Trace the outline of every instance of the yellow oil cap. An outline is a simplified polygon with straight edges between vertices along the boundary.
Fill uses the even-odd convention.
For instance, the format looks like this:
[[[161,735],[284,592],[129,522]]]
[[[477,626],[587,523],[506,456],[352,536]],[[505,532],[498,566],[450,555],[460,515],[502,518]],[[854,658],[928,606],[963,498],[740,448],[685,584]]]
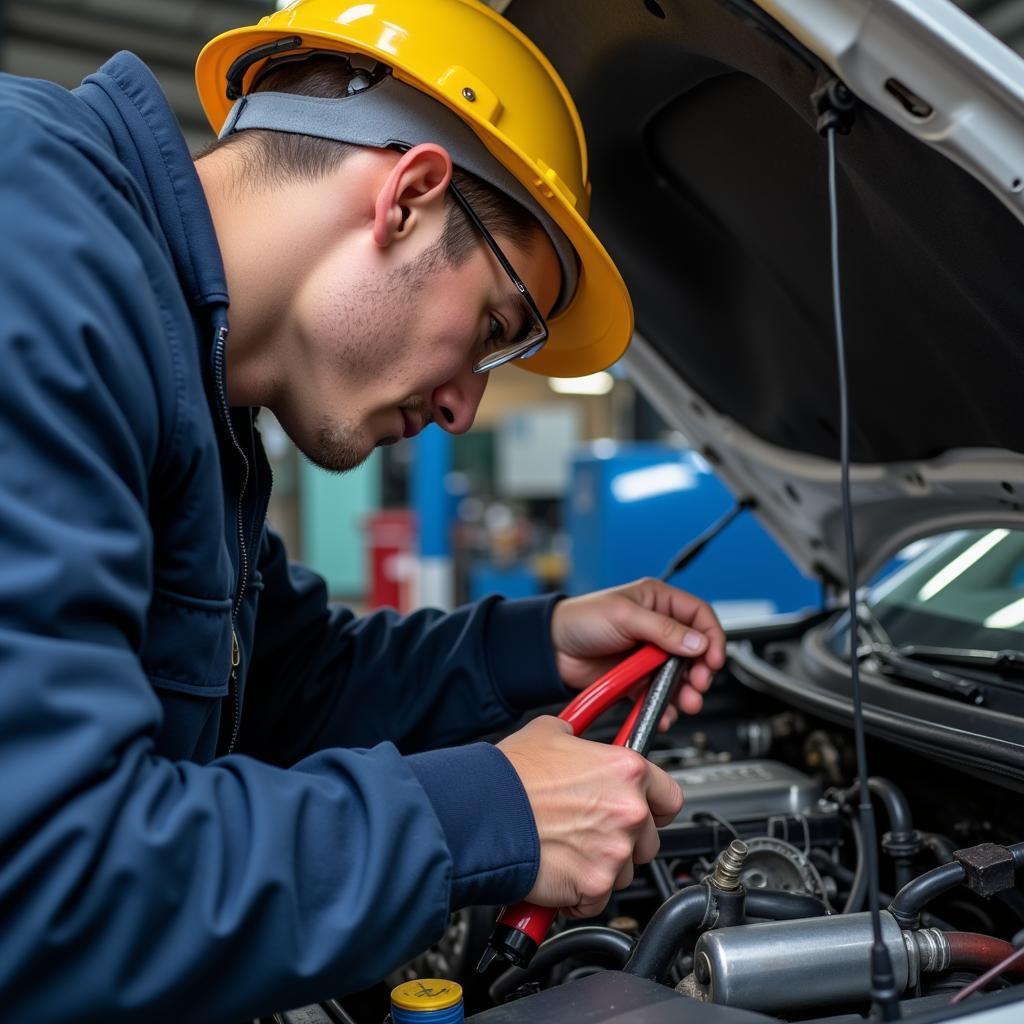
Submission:
[[[392,1008],[420,1013],[444,1010],[454,1007],[462,1002],[463,994],[462,988],[458,983],[443,979],[422,978],[406,982],[394,988],[391,993]]]

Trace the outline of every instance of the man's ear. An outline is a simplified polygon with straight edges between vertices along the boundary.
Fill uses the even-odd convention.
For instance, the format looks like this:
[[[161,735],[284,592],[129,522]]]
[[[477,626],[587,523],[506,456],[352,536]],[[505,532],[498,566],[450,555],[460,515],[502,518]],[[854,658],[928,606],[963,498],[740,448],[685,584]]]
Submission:
[[[442,202],[452,175],[452,161],[447,151],[437,144],[425,143],[409,149],[394,166],[378,193],[375,204],[374,242],[383,248],[404,237],[414,228],[421,214],[433,204]]]

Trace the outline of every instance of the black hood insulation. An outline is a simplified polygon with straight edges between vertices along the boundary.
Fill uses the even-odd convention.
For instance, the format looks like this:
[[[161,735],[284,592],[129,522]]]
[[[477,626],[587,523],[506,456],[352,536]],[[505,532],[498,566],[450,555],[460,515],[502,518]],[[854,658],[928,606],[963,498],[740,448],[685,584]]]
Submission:
[[[838,405],[829,271],[825,141],[818,135],[812,96],[832,72],[751,3],[738,0],[558,0],[514,0],[505,14],[537,42],[563,76],[578,105],[588,139],[594,199],[591,222],[623,273],[636,304],[638,330],[710,405],[768,443],[834,460],[838,453]],[[992,447],[1024,452],[1024,230],[1007,209],[967,173],[869,108],[858,106],[852,132],[837,139],[844,302],[851,395],[853,461],[876,463],[929,459],[955,447]]]

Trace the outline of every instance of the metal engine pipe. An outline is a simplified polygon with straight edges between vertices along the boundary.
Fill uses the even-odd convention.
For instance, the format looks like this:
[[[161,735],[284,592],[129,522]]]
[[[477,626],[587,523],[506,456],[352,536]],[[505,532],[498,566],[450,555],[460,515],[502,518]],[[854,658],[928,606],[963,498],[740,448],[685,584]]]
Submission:
[[[694,979],[697,998],[736,1007],[766,1012],[790,1011],[805,1007],[871,999],[870,955],[873,939],[870,913],[862,913],[796,920],[763,922],[705,932],[698,941],[694,953]],[[910,981],[910,959],[902,928],[890,913],[882,912],[882,937],[892,960],[897,990],[904,992]]]

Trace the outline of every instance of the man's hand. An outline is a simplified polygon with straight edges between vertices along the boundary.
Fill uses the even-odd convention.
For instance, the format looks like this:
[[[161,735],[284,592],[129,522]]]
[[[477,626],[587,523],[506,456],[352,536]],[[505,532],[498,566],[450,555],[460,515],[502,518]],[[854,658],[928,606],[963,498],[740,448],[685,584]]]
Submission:
[[[699,711],[714,674],[725,662],[725,637],[717,618],[707,603],[665,583],[652,579],[644,579],[630,584],[559,602],[552,616],[552,637],[558,671],[569,688],[582,689],[614,666],[621,657],[640,643],[652,643],[669,652],[691,660],[687,681],[680,689],[676,699],[677,708],[691,715]],[[663,730],[677,717],[678,711],[673,706],[660,723]]]
[[[661,845],[656,828],[673,820],[683,805],[682,791],[673,779],[639,754],[624,748],[573,737],[569,724],[544,715],[497,744],[519,776],[528,795],[540,839],[540,868],[528,900],[539,905],[563,908],[573,917],[592,917],[602,911],[613,889],[627,888],[633,877],[633,865],[650,862]]]

